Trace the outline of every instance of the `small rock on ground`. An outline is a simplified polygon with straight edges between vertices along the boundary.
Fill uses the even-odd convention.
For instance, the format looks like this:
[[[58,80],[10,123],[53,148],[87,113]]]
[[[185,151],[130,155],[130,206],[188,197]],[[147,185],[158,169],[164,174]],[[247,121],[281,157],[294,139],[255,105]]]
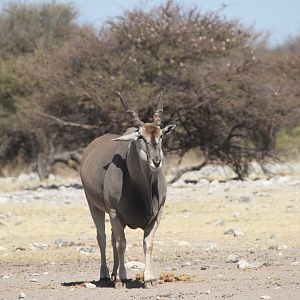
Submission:
[[[209,242],[205,244],[202,248],[202,250],[207,252],[211,251],[215,251],[218,247],[218,244],[213,242]]]
[[[76,251],[77,250],[80,254],[86,255],[89,255],[96,254],[96,250],[90,247],[77,247]]]
[[[239,261],[239,256],[234,254],[231,254],[226,258],[225,262],[228,263],[235,263]]]
[[[17,298],[21,299],[26,298],[26,294],[24,292],[20,292],[19,295],[19,297]]]
[[[145,268],[145,264],[137,261],[130,261],[125,264],[126,268],[134,269],[138,270],[136,269],[143,269]]]
[[[224,232],[225,235],[233,234],[235,237],[241,236],[244,236],[244,234],[241,230],[237,229],[230,229]]]
[[[287,245],[281,244],[283,245],[273,245],[269,246],[269,250],[274,250],[279,251],[284,250],[288,248]]]
[[[26,248],[22,246],[18,246],[18,248],[17,246],[15,250],[18,251],[25,251],[26,249]]]
[[[243,260],[239,260],[237,264],[237,268],[241,269],[245,269],[250,268],[250,265],[246,260],[242,259]]]
[[[55,244],[57,248],[65,247],[69,247],[74,245],[74,242],[66,240],[60,239],[56,239],[58,240],[55,240],[54,244]]]
[[[35,242],[35,243],[28,244],[28,249],[33,250],[37,249],[40,250],[44,250],[48,248],[48,244],[44,243],[39,243]]]
[[[0,199],[0,203],[3,204],[8,203],[10,200],[10,198],[5,196],[1,196]]]
[[[280,245],[278,245],[277,250],[282,251],[280,250],[284,250],[288,248],[288,246],[284,244]]]
[[[245,203],[253,201],[251,200],[253,199],[249,196],[241,196],[239,200],[240,203]]]
[[[264,264],[262,262],[256,261],[258,262],[254,262],[250,263],[250,267],[254,269],[256,269],[261,268]]]
[[[226,223],[225,222],[224,220],[217,220],[211,223],[212,224],[218,226],[222,226]]]
[[[239,260],[237,264],[237,268],[242,269],[257,269],[262,267],[263,265],[263,263],[261,262],[254,262],[250,263],[243,259],[242,259],[240,260]]]
[[[91,283],[85,283],[82,285],[86,288],[91,289],[96,288],[96,285]]]
[[[177,244],[180,246],[186,246],[190,245],[190,243],[186,241],[181,241]]]

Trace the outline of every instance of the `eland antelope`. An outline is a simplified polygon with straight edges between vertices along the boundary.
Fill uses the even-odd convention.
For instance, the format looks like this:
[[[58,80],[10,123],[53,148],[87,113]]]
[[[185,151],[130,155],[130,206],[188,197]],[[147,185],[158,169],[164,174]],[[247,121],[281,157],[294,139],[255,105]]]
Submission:
[[[136,127],[130,128],[121,136],[109,133],[97,138],[89,144],[83,154],[80,175],[85,193],[92,217],[97,229],[97,239],[101,255],[100,280],[115,280],[115,287],[121,287],[127,278],[124,257],[126,246],[126,240],[124,229],[127,226],[133,229],[140,228],[144,230],[143,245],[145,259],[144,286],[148,288],[157,284],[153,273],[152,262],[153,240],[156,231],[161,219],[167,191],[166,180],[162,168],[163,153],[162,148],[162,138],[173,130],[176,125],[169,125],[161,129],[161,121],[160,114],[163,110],[161,96],[153,118],[153,123],[143,123],[134,109],[130,108],[122,95],[118,92],[123,108],[132,115]],[[111,277],[109,279],[109,271],[106,262],[105,212],[109,215],[112,231],[111,238],[114,262]]]

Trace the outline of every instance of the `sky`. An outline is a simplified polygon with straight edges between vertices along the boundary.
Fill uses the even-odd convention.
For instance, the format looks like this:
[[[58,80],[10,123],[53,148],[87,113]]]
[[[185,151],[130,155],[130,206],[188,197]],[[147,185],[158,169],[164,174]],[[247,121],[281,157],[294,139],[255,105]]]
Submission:
[[[180,0],[176,2],[188,7],[196,5],[204,12],[209,11],[215,11],[221,8],[224,3],[227,6],[219,13],[229,18],[239,19],[241,23],[249,26],[253,25],[258,31],[270,32],[270,45],[275,46],[283,42],[291,36],[300,35],[300,0]],[[90,23],[96,26],[100,26],[106,19],[119,15],[126,9],[132,9],[136,7],[150,8],[165,2],[165,0],[74,0],[57,0],[54,2],[74,3],[80,14],[79,21],[83,23]],[[40,3],[45,2],[45,0],[24,0],[20,2]],[[0,4],[10,2],[10,0],[0,0]]]

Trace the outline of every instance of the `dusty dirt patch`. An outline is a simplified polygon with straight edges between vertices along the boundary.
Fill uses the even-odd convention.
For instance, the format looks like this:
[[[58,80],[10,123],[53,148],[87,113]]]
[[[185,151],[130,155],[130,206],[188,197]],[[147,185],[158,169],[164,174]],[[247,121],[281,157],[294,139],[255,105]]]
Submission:
[[[9,198],[0,204],[0,275],[0,299],[17,299],[22,290],[28,299],[155,299],[258,299],[262,296],[270,296],[274,299],[300,299],[300,184],[280,178],[276,181],[255,181],[240,183],[212,183],[204,185],[188,185],[184,187],[170,187],[163,219],[155,238],[155,263],[157,276],[164,274],[156,289],[144,290],[135,276],[143,270],[127,270],[132,284],[127,288],[120,290],[100,286],[97,282],[99,275],[99,254],[95,236],[95,230],[81,190],[63,189],[52,192],[39,191],[39,196],[31,200],[32,190],[12,197],[12,192],[0,194],[3,199]],[[143,262],[142,241],[142,232],[138,230],[126,230],[128,243],[126,255],[127,261]],[[225,263],[229,254],[235,254],[258,268],[237,269],[237,263]],[[112,268],[112,254],[109,241],[110,237],[110,227],[107,221],[108,255],[109,264]],[[238,229],[242,235],[223,234],[230,229]],[[84,282],[92,282],[99,286],[92,289],[84,287]],[[73,242],[60,247],[57,240]],[[166,273],[175,280],[164,280]],[[72,195],[73,199],[66,200],[66,195]],[[29,200],[22,202],[21,198]]]

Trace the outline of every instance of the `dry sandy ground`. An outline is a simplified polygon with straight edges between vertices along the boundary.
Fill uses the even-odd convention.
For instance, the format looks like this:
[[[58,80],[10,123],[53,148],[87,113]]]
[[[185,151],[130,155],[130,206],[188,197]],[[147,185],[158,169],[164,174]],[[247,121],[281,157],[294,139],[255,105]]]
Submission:
[[[181,187],[170,187],[164,216],[155,238],[155,266],[157,276],[165,271],[175,275],[184,275],[188,281],[162,282],[155,289],[145,290],[141,282],[133,280],[123,290],[110,287],[85,288],[82,283],[97,281],[99,276],[99,257],[93,224],[81,190],[72,188],[53,190],[46,190],[0,193],[0,252],[0,299],[18,299],[20,292],[26,293],[26,299],[228,299],[300,299],[300,178],[292,179],[283,177],[270,181],[235,182],[188,185]],[[142,231],[127,230],[128,245],[125,260],[143,262],[142,239]],[[236,263],[225,263],[226,257],[231,254],[236,254],[250,263],[263,263],[258,269],[238,269]],[[110,227],[107,221],[108,253],[108,262],[112,267],[112,254],[110,244]],[[75,244],[57,249],[54,242],[58,239],[71,241]],[[223,234],[230,229],[240,229],[245,235],[235,237],[231,234]],[[43,243],[49,246],[45,249],[36,249],[28,244]],[[143,271],[128,269],[129,277],[135,279],[136,274]],[[86,247],[90,253],[84,252]]]

